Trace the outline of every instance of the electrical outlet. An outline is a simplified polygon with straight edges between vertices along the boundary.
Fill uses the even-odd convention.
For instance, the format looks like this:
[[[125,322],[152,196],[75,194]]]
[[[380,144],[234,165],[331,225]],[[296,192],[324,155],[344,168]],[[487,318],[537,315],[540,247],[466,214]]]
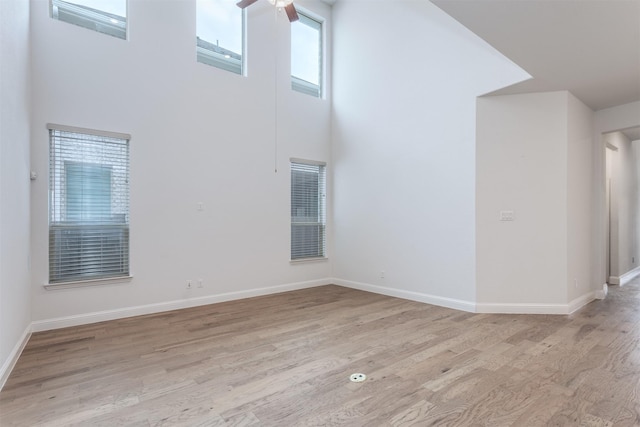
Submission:
[[[385,278],[385,272],[384,270],[380,272],[380,278],[383,279]]]
[[[197,287],[199,288],[203,288],[203,279],[201,278],[200,277],[197,281]]]

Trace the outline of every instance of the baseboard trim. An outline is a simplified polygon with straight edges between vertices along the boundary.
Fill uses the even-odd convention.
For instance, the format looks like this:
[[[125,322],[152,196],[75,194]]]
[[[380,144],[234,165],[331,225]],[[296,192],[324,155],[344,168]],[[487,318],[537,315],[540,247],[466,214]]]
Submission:
[[[567,315],[573,313],[597,298],[595,292],[590,292],[579,297],[566,304],[541,304],[519,303],[477,303],[477,313],[508,314],[540,314]]]
[[[31,335],[32,329],[31,323],[25,329],[23,333],[11,352],[6,360],[0,369],[0,391],[1,391],[9,377],[28,341]]]
[[[242,291],[211,295],[199,297],[131,307],[87,313],[50,319],[33,321],[31,327],[33,332],[37,332],[106,321],[141,315],[152,314],[168,311],[212,304],[229,301],[304,289],[331,284],[331,279],[319,279],[317,280],[307,281],[269,287],[258,288]]]
[[[640,275],[640,267],[638,267],[620,276],[619,281],[620,286],[623,286],[627,284],[637,276]]]
[[[616,276],[609,276],[608,281],[609,284],[614,285],[620,285],[620,277]]]
[[[415,301],[470,312],[475,312],[476,304],[472,302],[468,301],[437,296],[421,293],[385,287],[358,282],[334,278],[333,283],[337,285],[360,290]]]
[[[384,295],[406,299],[459,310],[469,312],[492,314],[544,314],[565,315],[573,313],[595,299],[595,291],[581,296],[566,304],[542,304],[520,303],[478,303],[415,292],[384,287],[358,282],[334,278],[331,282],[337,285]]]
[[[567,309],[568,309],[566,314],[571,314],[575,312],[596,299],[596,292],[590,292],[583,295],[573,300],[568,304]]]
[[[608,293],[608,284],[606,283],[602,285],[602,290],[599,290],[595,292],[595,298],[600,300],[605,299]]]
[[[526,303],[476,303],[478,313],[493,314],[544,314],[563,315],[568,314],[568,304],[548,304]]]
[[[123,308],[34,321],[27,329],[0,371],[0,384],[3,384],[27,341],[31,333],[130,317],[199,306],[247,298],[303,289],[332,284],[389,296],[475,313],[532,314],[553,314],[566,315],[574,312],[595,299],[603,299],[607,293],[607,284],[603,285],[603,290],[589,293],[575,299],[568,304],[493,303],[479,303],[375,285],[336,278],[326,278],[315,280],[288,284],[199,297]],[[640,273],[640,268],[628,273],[630,280]]]

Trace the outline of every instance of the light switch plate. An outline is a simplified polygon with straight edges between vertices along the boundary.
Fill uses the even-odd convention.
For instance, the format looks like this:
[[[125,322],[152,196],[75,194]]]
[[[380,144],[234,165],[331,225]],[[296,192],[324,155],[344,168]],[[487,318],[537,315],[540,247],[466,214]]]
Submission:
[[[514,211],[500,211],[500,221],[514,221]]]

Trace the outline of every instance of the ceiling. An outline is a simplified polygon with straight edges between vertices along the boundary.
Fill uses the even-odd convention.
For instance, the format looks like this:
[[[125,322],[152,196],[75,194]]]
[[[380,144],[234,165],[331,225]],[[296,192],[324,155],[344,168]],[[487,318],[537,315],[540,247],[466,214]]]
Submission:
[[[626,135],[629,139],[631,141],[640,141],[640,127],[635,127],[623,130],[622,129],[622,133]]]
[[[506,94],[568,90],[595,111],[640,100],[640,0],[430,0],[436,5],[521,67],[534,78],[491,94]]]

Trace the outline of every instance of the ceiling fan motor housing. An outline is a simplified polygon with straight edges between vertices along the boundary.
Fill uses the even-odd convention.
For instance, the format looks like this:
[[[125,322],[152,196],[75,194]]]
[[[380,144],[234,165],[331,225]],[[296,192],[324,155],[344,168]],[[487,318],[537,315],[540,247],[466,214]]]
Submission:
[[[293,3],[293,0],[269,0],[269,2],[279,8],[283,8],[287,6],[292,3]]]

